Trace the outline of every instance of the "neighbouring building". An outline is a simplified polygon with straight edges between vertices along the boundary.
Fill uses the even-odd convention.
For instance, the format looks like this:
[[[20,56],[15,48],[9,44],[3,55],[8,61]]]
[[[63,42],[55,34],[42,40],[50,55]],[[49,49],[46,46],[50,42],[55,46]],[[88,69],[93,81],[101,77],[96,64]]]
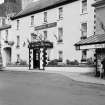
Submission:
[[[94,50],[94,55],[96,66],[96,74],[98,77],[99,73],[99,66],[101,65],[99,65],[101,61],[103,61],[104,58],[105,60],[105,18],[104,20],[105,16],[105,1],[103,0],[96,0],[96,2],[91,6],[95,7],[95,19],[94,23],[95,23],[94,29],[95,31],[94,35],[91,36],[84,40],[82,40],[75,44],[75,47],[76,45],[77,49],[82,50],[88,49],[89,50]]]
[[[94,7],[91,7],[91,4],[94,3],[94,0],[44,0],[40,0],[36,2],[32,1],[32,3],[28,4],[25,8],[16,15],[11,18],[12,19],[10,23],[12,28],[8,28],[8,31],[6,30],[1,31],[2,35],[2,39],[5,39],[7,38],[7,42],[11,42],[10,43],[6,43],[2,40],[3,46],[2,47],[2,53],[5,67],[8,63],[20,62],[21,61],[26,61],[29,65],[32,70],[34,68],[37,57],[41,59],[43,54],[41,56],[41,53],[36,53],[39,52],[43,52],[41,47],[39,49],[38,46],[43,46],[44,45],[49,46],[49,48],[47,48],[47,58],[49,61],[52,60],[57,59],[61,62],[65,63],[67,59],[68,60],[73,61],[73,60],[77,60],[80,62],[86,62],[87,59],[92,57],[93,53],[92,51],[88,51],[87,49],[84,49],[81,55],[81,51],[76,52],[74,45],[77,41],[82,40],[84,40],[89,36],[94,34]],[[7,48],[8,52],[4,49]],[[44,41],[45,43],[40,43]],[[47,42],[52,42],[48,44]],[[39,62],[37,63],[41,63],[41,61]],[[4,36],[3,34],[4,31]],[[7,35],[8,37],[5,36]]]

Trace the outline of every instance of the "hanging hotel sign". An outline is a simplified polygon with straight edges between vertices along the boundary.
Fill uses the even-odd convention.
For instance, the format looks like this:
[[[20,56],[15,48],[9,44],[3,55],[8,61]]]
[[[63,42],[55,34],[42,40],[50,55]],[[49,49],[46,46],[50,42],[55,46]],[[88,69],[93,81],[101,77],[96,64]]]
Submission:
[[[87,45],[80,46],[81,51],[83,49],[94,49],[101,48],[105,48],[105,43],[101,44],[97,44]]]
[[[46,24],[44,25],[37,26],[36,25],[35,30],[40,30],[48,28],[56,27],[57,26],[57,22],[55,22],[53,23]]]

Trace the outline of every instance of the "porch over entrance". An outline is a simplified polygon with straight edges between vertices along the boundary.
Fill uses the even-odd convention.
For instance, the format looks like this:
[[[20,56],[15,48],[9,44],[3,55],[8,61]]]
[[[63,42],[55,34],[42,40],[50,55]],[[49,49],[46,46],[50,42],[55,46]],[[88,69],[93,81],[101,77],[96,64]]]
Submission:
[[[52,48],[53,48],[53,43],[48,41],[36,41],[38,42],[33,42],[29,43],[29,47],[28,45],[29,51],[29,69],[36,69],[34,68],[44,69],[45,65],[46,67],[47,61],[47,49]]]

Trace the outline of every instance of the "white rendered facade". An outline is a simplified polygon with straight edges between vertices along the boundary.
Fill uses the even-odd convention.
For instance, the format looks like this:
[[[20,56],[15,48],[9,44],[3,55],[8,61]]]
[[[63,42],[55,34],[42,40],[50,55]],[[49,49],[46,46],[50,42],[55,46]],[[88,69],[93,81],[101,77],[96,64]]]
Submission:
[[[80,17],[81,15],[80,22],[81,27],[80,25],[81,29],[81,40],[86,39],[86,38],[95,34],[95,28],[94,30],[95,22],[94,24],[95,18],[94,6],[93,8],[92,5],[95,1],[96,0],[81,0],[80,6],[81,4],[80,8],[81,6],[80,11]],[[93,58],[94,54],[94,50],[90,50],[84,49],[86,50],[82,50],[81,62],[86,62],[87,59],[92,58],[93,60],[94,56]],[[85,28],[85,29],[81,26],[84,25],[84,23],[86,27]]]
[[[12,63],[16,62],[18,58],[22,60],[27,62],[28,65],[29,61],[29,54],[28,41],[31,42],[32,40],[31,34],[33,33],[43,38],[44,38],[44,32],[47,31],[47,36],[46,40],[53,42],[53,48],[49,50],[48,51],[49,60],[57,59],[62,58],[63,62],[66,62],[67,59],[71,61],[76,60],[81,61],[81,51],[76,51],[74,45],[74,44],[80,40],[81,36],[81,23],[87,22],[88,23],[87,28],[87,36],[95,34],[94,33],[94,12],[93,7],[90,7],[94,0],[88,0],[87,7],[87,13],[86,14],[82,14],[81,11],[81,0],[79,0],[77,1],[51,9],[45,11],[30,15],[14,20],[13,19],[10,23],[12,27],[8,29],[8,40],[14,42],[14,44],[9,46],[4,43],[3,39],[5,39],[6,34],[6,30],[2,30],[1,32],[2,48],[2,53],[4,64],[5,67],[7,58],[10,59],[9,61]],[[53,27],[48,28],[40,29],[35,30],[35,27],[40,26],[47,24],[51,24],[49,23],[56,23],[57,25]],[[11,54],[8,54],[6,55],[11,57],[6,57],[5,54],[5,50],[3,49],[7,48],[8,46],[11,50]],[[61,29],[62,27],[62,41],[58,41],[59,34],[58,30]],[[59,20],[59,8],[62,8],[62,16]],[[47,22],[44,22],[44,12],[47,12]],[[88,57],[92,56],[92,52],[86,55]],[[34,20],[31,20],[33,16]],[[17,42],[19,45],[17,48]],[[17,24],[17,20],[18,22],[18,27]]]

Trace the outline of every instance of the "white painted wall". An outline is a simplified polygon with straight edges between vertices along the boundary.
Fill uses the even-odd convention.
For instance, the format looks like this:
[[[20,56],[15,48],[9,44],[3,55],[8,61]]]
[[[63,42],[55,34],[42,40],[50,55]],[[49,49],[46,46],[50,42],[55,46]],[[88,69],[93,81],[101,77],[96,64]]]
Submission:
[[[35,25],[36,26],[39,26],[44,24],[43,19],[43,12],[35,14],[34,13],[35,20],[34,27],[31,26],[31,16],[29,16],[19,19],[20,21],[20,28],[18,31],[16,28],[16,21],[15,19],[12,23],[12,35],[11,33],[12,37],[13,35],[12,40],[13,38],[16,43],[16,36],[19,35],[20,35],[20,39],[21,47],[18,49],[16,49],[15,44],[13,48],[12,59],[13,63],[16,59],[16,55],[19,54],[21,58],[27,60],[28,62],[28,49],[26,45],[26,47],[22,47],[22,45],[24,41],[27,42],[27,39],[31,40],[31,36],[30,34],[34,32],[34,33],[38,34],[42,34],[43,36],[43,31],[46,30],[48,31],[48,40],[49,40],[54,43],[54,48],[51,50],[50,59],[54,59],[58,58],[58,54],[59,50],[62,50],[63,52],[64,62],[67,58],[68,59],[72,60],[75,59],[79,60],[81,58],[80,56],[81,54],[75,50],[74,44],[79,40],[81,35],[80,34],[80,8],[79,1],[76,2],[73,2],[73,3],[62,6],[63,8],[63,20],[59,20],[58,16],[59,14],[58,7],[54,9],[48,10],[48,23],[58,22],[57,23],[57,27],[49,28],[50,29],[45,29],[37,31],[34,30]],[[62,44],[58,44],[56,38],[55,39],[54,35],[58,36],[58,29],[59,27],[63,27],[64,34],[63,35],[63,42]]]
[[[81,10],[80,16],[81,14],[81,18],[79,19],[81,19],[81,23],[87,23],[87,37],[94,35],[94,30],[95,32],[94,27],[94,21],[95,17],[94,19],[95,12],[94,11],[94,7],[92,7],[92,4],[96,1],[94,0],[87,0],[87,12],[83,14]],[[90,57],[95,58],[93,57],[94,55],[94,50],[88,50],[87,53],[87,58],[92,58]],[[82,4],[80,2],[80,4],[82,8]],[[82,0],[81,1],[82,3]]]
[[[93,15],[93,9],[88,10],[88,12],[92,12],[88,14],[88,15],[92,15],[92,16],[88,16],[87,18],[87,14],[85,17],[80,15],[81,14],[80,9],[81,11],[81,7],[80,3],[82,3],[78,0],[78,1],[62,6],[63,8],[63,19],[61,20],[59,20],[58,16],[59,14],[58,9],[59,7],[52,9],[47,11],[48,15],[48,23],[58,22],[57,23],[57,27],[50,28],[37,31],[36,32],[34,27],[39,26],[45,24],[43,21],[43,12],[35,14],[34,15],[35,19],[33,20],[35,21],[34,26],[31,26],[31,16],[24,17],[19,19],[20,21],[19,27],[20,27],[18,31],[17,28],[17,20],[11,21],[12,28],[10,30],[9,35],[9,39],[15,42],[15,43],[12,47],[12,62],[16,62],[17,56],[17,54],[20,54],[20,58],[23,60],[26,60],[28,64],[29,57],[28,44],[27,40],[28,38],[31,42],[31,33],[42,34],[43,36],[43,31],[46,30],[48,31],[48,37],[47,39],[52,42],[53,42],[55,48],[51,49],[50,59],[57,59],[58,57],[58,53],[61,49],[63,52],[63,57],[64,63],[67,59],[72,60],[74,60],[75,59],[79,61],[81,60],[81,51],[76,51],[75,48],[74,44],[78,42],[79,41],[81,36],[80,28],[80,23],[85,20],[89,22],[88,27],[88,35],[92,35],[93,33]],[[63,43],[58,44],[56,39],[54,36],[54,35],[58,36],[58,29],[59,27],[63,27]],[[17,42],[16,38],[18,34],[20,37],[20,48],[17,49],[16,46]],[[24,41],[26,44],[26,46],[24,48],[23,45]],[[90,0],[88,0],[89,3]],[[4,36],[4,34],[1,35]],[[90,4],[92,3],[91,1]],[[86,19],[84,18],[86,17]]]

